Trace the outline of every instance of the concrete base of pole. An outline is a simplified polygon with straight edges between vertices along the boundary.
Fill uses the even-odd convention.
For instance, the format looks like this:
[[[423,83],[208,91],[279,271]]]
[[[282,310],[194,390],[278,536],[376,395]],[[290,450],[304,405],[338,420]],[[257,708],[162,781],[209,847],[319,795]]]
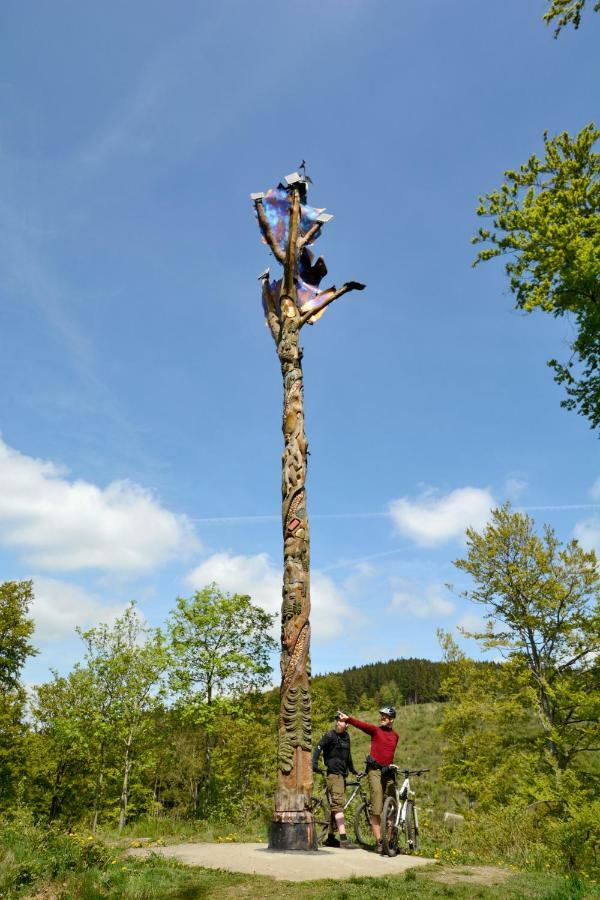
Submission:
[[[269,849],[285,851],[318,851],[318,842],[311,816],[311,821],[306,821],[306,814],[300,813],[286,813],[286,820],[274,819],[271,823],[269,841]]]

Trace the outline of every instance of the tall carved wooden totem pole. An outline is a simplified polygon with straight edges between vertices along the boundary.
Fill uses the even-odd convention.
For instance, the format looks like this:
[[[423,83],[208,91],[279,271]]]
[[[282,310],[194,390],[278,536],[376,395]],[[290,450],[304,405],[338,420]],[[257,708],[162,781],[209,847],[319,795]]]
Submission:
[[[303,381],[299,337],[301,328],[318,320],[329,305],[351,290],[363,290],[364,284],[351,282],[321,290],[319,284],[328,271],[322,257],[315,260],[311,247],[332,215],[306,205],[309,177],[296,171],[275,188],[252,196],[262,237],[283,269],[283,278],[270,282],[268,269],[260,276],[265,317],[275,343],[283,379],[283,421],[284,449],[282,459],[282,515],[284,558],[281,624],[281,676],[278,757],[278,781],[270,839],[271,849],[310,850],[317,848],[310,806],[312,789],[310,667],[310,624],[309,531],[306,499],[307,443],[304,427]]]

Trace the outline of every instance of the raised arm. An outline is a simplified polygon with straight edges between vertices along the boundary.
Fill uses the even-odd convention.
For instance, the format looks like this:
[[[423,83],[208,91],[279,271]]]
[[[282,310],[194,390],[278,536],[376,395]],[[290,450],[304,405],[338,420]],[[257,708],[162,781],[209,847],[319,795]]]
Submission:
[[[364,722],[355,718],[351,716],[345,715],[345,720],[350,724],[362,731],[372,736],[377,732],[378,728],[377,726],[369,723]]]
[[[339,289],[331,288],[322,292],[325,297],[322,303],[312,308],[301,314],[300,321],[300,326],[302,326],[325,309],[330,304],[348,292],[354,290],[364,290],[365,285],[361,283],[352,281],[344,284]]]
[[[285,265],[285,253],[277,243],[274,237],[265,213],[264,208],[262,203],[262,199],[256,199],[254,204],[261,232],[272,252],[281,265]]]
[[[302,237],[298,239],[297,246],[299,251],[308,243],[315,239],[317,235],[321,230],[323,223],[318,221],[312,225],[306,233]]]

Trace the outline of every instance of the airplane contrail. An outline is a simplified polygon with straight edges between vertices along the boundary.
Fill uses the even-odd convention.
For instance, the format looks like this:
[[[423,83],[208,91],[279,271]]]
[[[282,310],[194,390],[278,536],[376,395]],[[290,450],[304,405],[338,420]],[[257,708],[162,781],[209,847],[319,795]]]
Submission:
[[[242,516],[220,516],[191,518],[192,522],[209,524],[216,523],[231,524],[251,522],[280,522],[281,516],[274,515],[244,515]],[[338,519],[379,518],[389,518],[391,514],[386,511],[381,512],[364,512],[330,513],[321,514],[317,513],[309,514],[309,520]],[[581,510],[593,510],[600,509],[600,504],[568,504],[515,506],[516,509],[527,511],[558,511]]]

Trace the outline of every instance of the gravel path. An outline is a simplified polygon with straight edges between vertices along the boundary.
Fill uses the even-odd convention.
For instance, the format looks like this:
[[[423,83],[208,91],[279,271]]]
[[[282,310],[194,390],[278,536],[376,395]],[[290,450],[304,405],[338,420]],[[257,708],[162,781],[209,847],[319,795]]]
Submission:
[[[185,864],[248,874],[267,875],[279,880],[294,881],[307,881],[332,878],[341,879],[353,876],[380,876],[388,874],[398,875],[410,868],[431,864],[431,860],[414,856],[399,855],[394,858],[383,857],[360,849],[350,850],[323,848],[315,852],[296,851],[292,852],[272,851],[263,843],[185,843],[162,847],[129,849],[128,854],[140,857],[146,856],[152,852],[176,859]]]

